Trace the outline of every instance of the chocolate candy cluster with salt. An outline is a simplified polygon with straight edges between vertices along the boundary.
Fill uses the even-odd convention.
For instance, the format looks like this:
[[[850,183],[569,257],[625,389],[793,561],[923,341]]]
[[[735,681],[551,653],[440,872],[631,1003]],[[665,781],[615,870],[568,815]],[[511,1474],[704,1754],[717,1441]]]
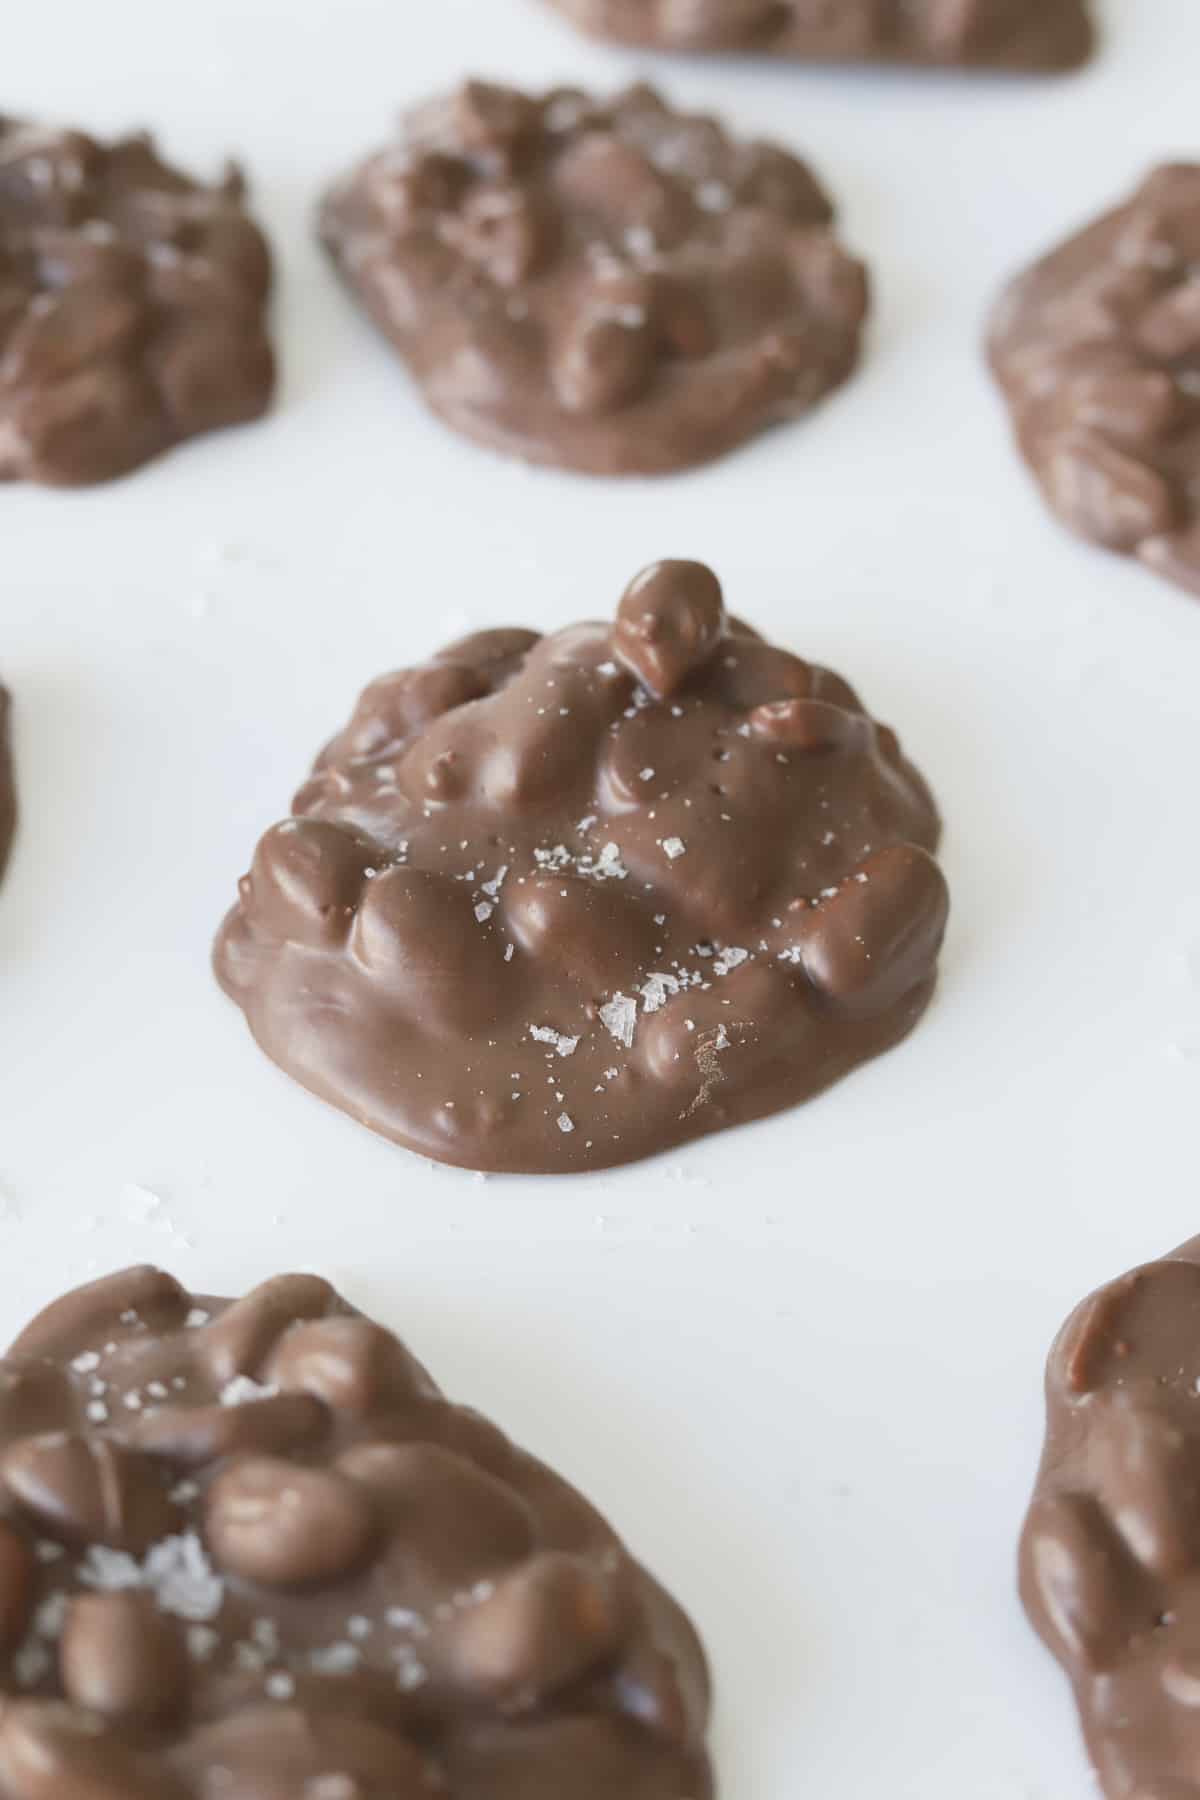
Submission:
[[[676,113],[646,86],[601,101],[571,89],[533,96],[476,82],[408,117],[396,142],[371,157],[330,195],[322,215],[322,235],[348,283],[400,352],[434,411],[466,435],[521,458],[599,474],[664,472],[714,459],[775,422],[796,417],[847,377],[856,363],[867,300],[865,273],[832,236],[832,205],[805,164],[773,145],[735,142],[713,118]]]
[[[837,0],[832,4],[814,4],[811,0],[671,0],[549,0],[585,30],[632,45],[664,50],[763,53],[815,61],[893,62],[1054,72],[1077,67],[1090,55],[1094,36],[1085,0]]]
[[[143,1267],[68,1294],[32,1323],[0,1366],[0,1791],[7,1800],[564,1800],[709,1800],[714,1790],[703,1742],[710,1699],[705,1658],[689,1621],[582,1497],[475,1412],[448,1402],[396,1337],[352,1311],[325,1282],[308,1275],[271,1280],[236,1303],[191,1297],[168,1275]]]
[[[1052,1348],[1047,1375],[1048,1429],[1044,1456],[1021,1547],[1021,1593],[1033,1624],[1071,1678],[1093,1764],[1108,1800],[1198,1800],[1200,1785],[1200,1238],[1161,1260],[1144,1266],[1098,1290],[1075,1311]]]
[[[1109,549],[1137,556],[1152,569],[1200,596],[1200,164],[1176,164],[1158,168],[1128,200],[1037,263],[1007,290],[992,321],[990,359],[1008,399],[1019,443],[1051,507],[1069,528]]]
[[[0,477],[63,485],[98,482],[124,474],[172,446],[206,431],[259,417],[269,404],[274,380],[273,356],[263,328],[271,262],[263,236],[245,213],[243,179],[233,170],[217,186],[205,187],[161,162],[150,139],[139,135],[106,145],[80,131],[47,129],[0,118]]]
[[[619,1164],[800,1101],[905,1035],[930,999],[947,910],[946,884],[931,855],[940,831],[934,801],[891,730],[870,720],[848,684],[727,618],[717,577],[697,563],[662,562],[643,573],[625,593],[614,624],[584,623],[545,637],[522,630],[486,630],[371,686],[295,801],[294,817],[267,832],[216,944],[216,972],[268,1054],[308,1087],[383,1134],[439,1160],[481,1170],[568,1172]]]
[[[10,697],[6,689],[0,684],[0,877],[3,876],[10,852],[16,825],[17,811],[15,778],[9,731]]]

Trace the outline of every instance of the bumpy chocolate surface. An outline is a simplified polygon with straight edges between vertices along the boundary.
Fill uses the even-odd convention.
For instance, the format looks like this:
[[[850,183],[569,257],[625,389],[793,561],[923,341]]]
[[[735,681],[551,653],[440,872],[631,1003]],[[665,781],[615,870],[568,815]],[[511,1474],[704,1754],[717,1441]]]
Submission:
[[[3,876],[10,852],[16,824],[17,809],[15,779],[9,731],[10,697],[6,689],[0,684],[0,877]]]
[[[204,432],[256,418],[269,404],[274,379],[273,356],[263,328],[271,265],[265,241],[244,210],[242,178],[232,170],[217,187],[204,187],[165,165],[146,136],[102,144],[82,132],[44,129],[0,117],[0,477],[64,485],[98,482],[124,474],[175,444]]]
[[[475,82],[408,117],[396,142],[373,156],[330,195],[322,214],[322,235],[348,283],[400,352],[436,413],[469,437],[528,460],[602,474],[664,472],[714,459],[773,423],[798,416],[851,374],[868,299],[863,268],[840,248],[831,231],[832,205],[805,164],[773,145],[734,142],[713,118],[674,113],[650,88],[637,87],[604,102],[567,89],[536,97]]]
[[[0,1368],[0,1792],[6,1800],[616,1800],[709,1800],[713,1786],[704,1747],[709,1688],[703,1652],[687,1619],[581,1496],[474,1412],[448,1402],[396,1337],[355,1313],[315,1276],[281,1276],[234,1303],[189,1296],[169,1275],[142,1267],[70,1293],[31,1324]]]
[[[990,357],[1012,410],[1018,441],[1051,507],[1069,528],[1111,550],[1136,555],[1150,567],[1200,596],[1200,164],[1179,164],[1157,169],[1129,200],[1037,263],[1007,290],[992,321]]]
[[[1021,1552],[1022,1594],[1032,1621],[1073,1682],[1091,1756],[1109,1800],[1196,1800],[1200,1795],[1200,1239],[1100,1289],[1073,1314],[1053,1347],[1048,1368],[1048,1438]]]
[[[926,785],[840,677],[769,645],[725,614],[718,580],[700,564],[664,563],[647,570],[626,592],[614,626],[585,623],[543,638],[521,630],[486,631],[371,686],[295,801],[295,817],[267,832],[216,944],[216,971],[268,1054],[306,1085],[383,1134],[438,1159],[482,1170],[563,1172],[611,1166],[798,1102],[905,1035],[929,1001],[947,910],[946,885],[932,857],[939,821]]]
[[[749,51],[821,61],[875,61],[1056,71],[1079,66],[1091,52],[1094,37],[1085,0],[816,0],[676,0],[550,0],[564,13],[589,32],[638,46],[689,51]]]

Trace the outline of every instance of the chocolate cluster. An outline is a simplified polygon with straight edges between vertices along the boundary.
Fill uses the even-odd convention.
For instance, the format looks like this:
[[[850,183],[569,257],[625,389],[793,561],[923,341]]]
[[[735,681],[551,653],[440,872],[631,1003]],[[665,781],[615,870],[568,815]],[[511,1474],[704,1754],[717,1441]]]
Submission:
[[[136,1268],[66,1295],[30,1325],[0,1368],[0,1790],[10,1800],[470,1800],[709,1800],[713,1788],[704,1746],[709,1686],[702,1650],[686,1618],[581,1496],[473,1411],[448,1402],[396,1337],[352,1311],[322,1279],[300,1275],[270,1280],[236,1303],[191,1297],[166,1273]]]
[[[772,424],[802,413],[851,374],[868,301],[864,270],[836,243],[831,204],[807,166],[772,144],[734,142],[712,117],[678,114],[646,86],[601,101],[571,89],[536,96],[474,82],[409,116],[395,142],[372,156],[330,195],[321,214],[324,239],[347,282],[404,358],[433,409],[466,435],[522,458],[602,474],[663,472],[710,460]]]
[[[821,61],[897,62],[1055,71],[1078,67],[1092,52],[1093,34],[1086,0],[837,0],[832,4],[814,4],[809,0],[646,0],[550,0],[586,31],[635,46],[690,51],[749,51]]]
[[[990,343],[993,366],[1007,396],[1019,443],[1051,507],[1069,528],[1110,550],[1135,555],[1156,571],[1200,595],[1200,163],[1157,168],[1132,197],[1037,263],[1007,290],[993,320]]]
[[[1162,1260],[1137,1269],[1093,1294],[1068,1321],[1052,1350],[1047,1375],[1048,1431],[1045,1454],[1021,1550],[1022,1593],[1031,1620],[1072,1680],[1093,1763],[1110,1800],[1191,1800],[1200,1790],[1200,1243],[1199,1238]]]
[[[543,638],[525,630],[487,630],[372,685],[296,800],[293,817],[267,831],[216,944],[216,971],[266,1051],[301,1082],[378,1131],[429,1156],[475,1169],[562,1172],[611,1166],[795,1103],[904,1036],[930,999],[947,910],[946,884],[931,855],[940,831],[934,801],[889,728],[874,723],[842,678],[764,641],[726,613],[717,577],[698,563],[661,563],[642,573],[624,595],[614,624],[584,623]]]
[[[263,328],[271,265],[264,238],[245,212],[242,178],[233,170],[216,187],[204,187],[162,163],[148,137],[132,137],[105,145],[79,131],[44,129],[0,117],[0,477],[64,485],[97,482],[124,474],[171,446],[208,430],[257,418],[269,404],[274,378],[273,356]]]

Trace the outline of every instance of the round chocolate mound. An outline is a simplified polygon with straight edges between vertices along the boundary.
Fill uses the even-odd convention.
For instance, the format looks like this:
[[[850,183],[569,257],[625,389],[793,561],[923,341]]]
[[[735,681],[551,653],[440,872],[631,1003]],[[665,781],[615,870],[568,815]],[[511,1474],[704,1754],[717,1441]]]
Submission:
[[[1075,1311],[1052,1348],[1047,1375],[1048,1431],[1045,1452],[1021,1547],[1021,1593],[1034,1626],[1072,1680],[1092,1761],[1108,1800],[1199,1800],[1200,1771],[1200,1238],[1102,1288]]]
[[[1136,555],[1151,568],[1200,596],[1200,163],[1162,166],[1125,202],[1034,265],[1008,288],[994,316],[990,338],[991,361],[1011,408],[1018,442],[1053,510],[1071,530],[1111,550]]]
[[[408,117],[394,143],[371,157],[331,194],[322,211],[321,234],[347,282],[403,357],[432,408],[453,427],[479,442],[531,461],[600,474],[649,474],[676,470],[715,458],[777,422],[796,417],[847,378],[857,362],[867,299],[865,270],[836,243],[829,200],[805,164],[771,144],[734,142],[713,118],[675,113],[648,87],[635,87],[605,102],[570,89],[534,96],[476,82]]]
[[[52,130],[0,118],[0,477],[62,485],[93,483],[120,476],[187,438],[261,416],[268,406],[274,383],[274,358],[263,327],[271,264],[266,242],[245,212],[243,179],[232,169],[216,187],[204,187],[161,162],[149,137],[136,136],[105,145],[80,131]]]
[[[1078,67],[1090,56],[1095,39],[1085,0],[835,0],[834,4],[814,4],[811,0],[670,0],[550,0],[585,31],[639,47],[688,51],[748,51],[818,61],[892,62],[1055,72]]]
[[[9,734],[10,697],[6,689],[0,684],[0,877],[3,876],[10,852],[16,825],[17,809],[15,778]]]
[[[940,830],[931,794],[887,727],[874,724],[846,683],[727,619],[717,578],[700,564],[667,562],[643,572],[623,597],[614,626],[584,623],[543,638],[525,630],[487,630],[371,686],[295,801],[294,817],[266,832],[216,944],[216,972],[268,1054],[305,1085],[381,1133],[437,1159],[484,1171],[570,1172],[613,1166],[794,1104],[906,1035],[930,999],[947,911],[946,883],[931,856]]]
[[[191,1297],[166,1273],[138,1267],[66,1295],[30,1325],[0,1368],[0,1792],[6,1800],[650,1800],[709,1800],[714,1789],[703,1743],[710,1696],[704,1655],[688,1620],[580,1495],[472,1410],[449,1403],[396,1337],[352,1311],[322,1279],[292,1274],[267,1282],[236,1303]]]

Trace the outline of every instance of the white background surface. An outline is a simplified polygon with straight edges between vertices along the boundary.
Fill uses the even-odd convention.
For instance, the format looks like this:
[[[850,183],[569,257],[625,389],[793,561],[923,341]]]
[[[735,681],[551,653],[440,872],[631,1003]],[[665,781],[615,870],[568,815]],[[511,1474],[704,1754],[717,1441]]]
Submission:
[[[110,490],[0,494],[0,664],[18,702],[24,830],[0,902],[0,1327],[6,1335],[61,1287],[134,1259],[161,1259],[191,1285],[229,1292],[288,1266],[319,1268],[403,1332],[456,1396],[474,1401],[584,1486],[695,1613],[713,1650],[720,1701],[716,1748],[729,1800],[1081,1800],[1092,1792],[1064,1686],[1019,1617],[1011,1580],[1015,1538],[1040,1442],[1041,1361],[1061,1316],[1088,1287],[1200,1230],[1194,1147],[1200,1072],[1200,834],[1196,833],[1200,606],[1145,573],[1076,544],[1051,525],[1015,457],[977,351],[981,314],[1003,275],[1125,188],[1159,155],[1196,154],[1200,11],[1193,0],[1110,0],[1105,54],[1085,77],[1044,85],[636,59],[581,42],[533,0],[108,0],[21,8],[5,27],[2,108],[106,129],[152,123],[175,158],[208,170],[230,149],[244,156],[282,261],[278,326],[288,379],[273,421],[190,448]],[[939,1001],[910,1043],[804,1110],[630,1170],[591,1178],[474,1180],[394,1150],[295,1088],[262,1057],[207,970],[208,941],[252,849],[364,682],[469,627],[608,614],[632,572],[661,554],[711,559],[736,609],[799,651],[843,670],[902,735],[943,801],[955,911]],[[456,80],[468,67],[537,84],[572,78],[603,86],[650,67],[675,96],[807,151],[843,202],[846,233],[873,264],[879,301],[865,369],[821,414],[700,475],[637,487],[531,473],[465,447],[432,421],[322,266],[307,225],[321,183],[380,137],[398,105]]]

